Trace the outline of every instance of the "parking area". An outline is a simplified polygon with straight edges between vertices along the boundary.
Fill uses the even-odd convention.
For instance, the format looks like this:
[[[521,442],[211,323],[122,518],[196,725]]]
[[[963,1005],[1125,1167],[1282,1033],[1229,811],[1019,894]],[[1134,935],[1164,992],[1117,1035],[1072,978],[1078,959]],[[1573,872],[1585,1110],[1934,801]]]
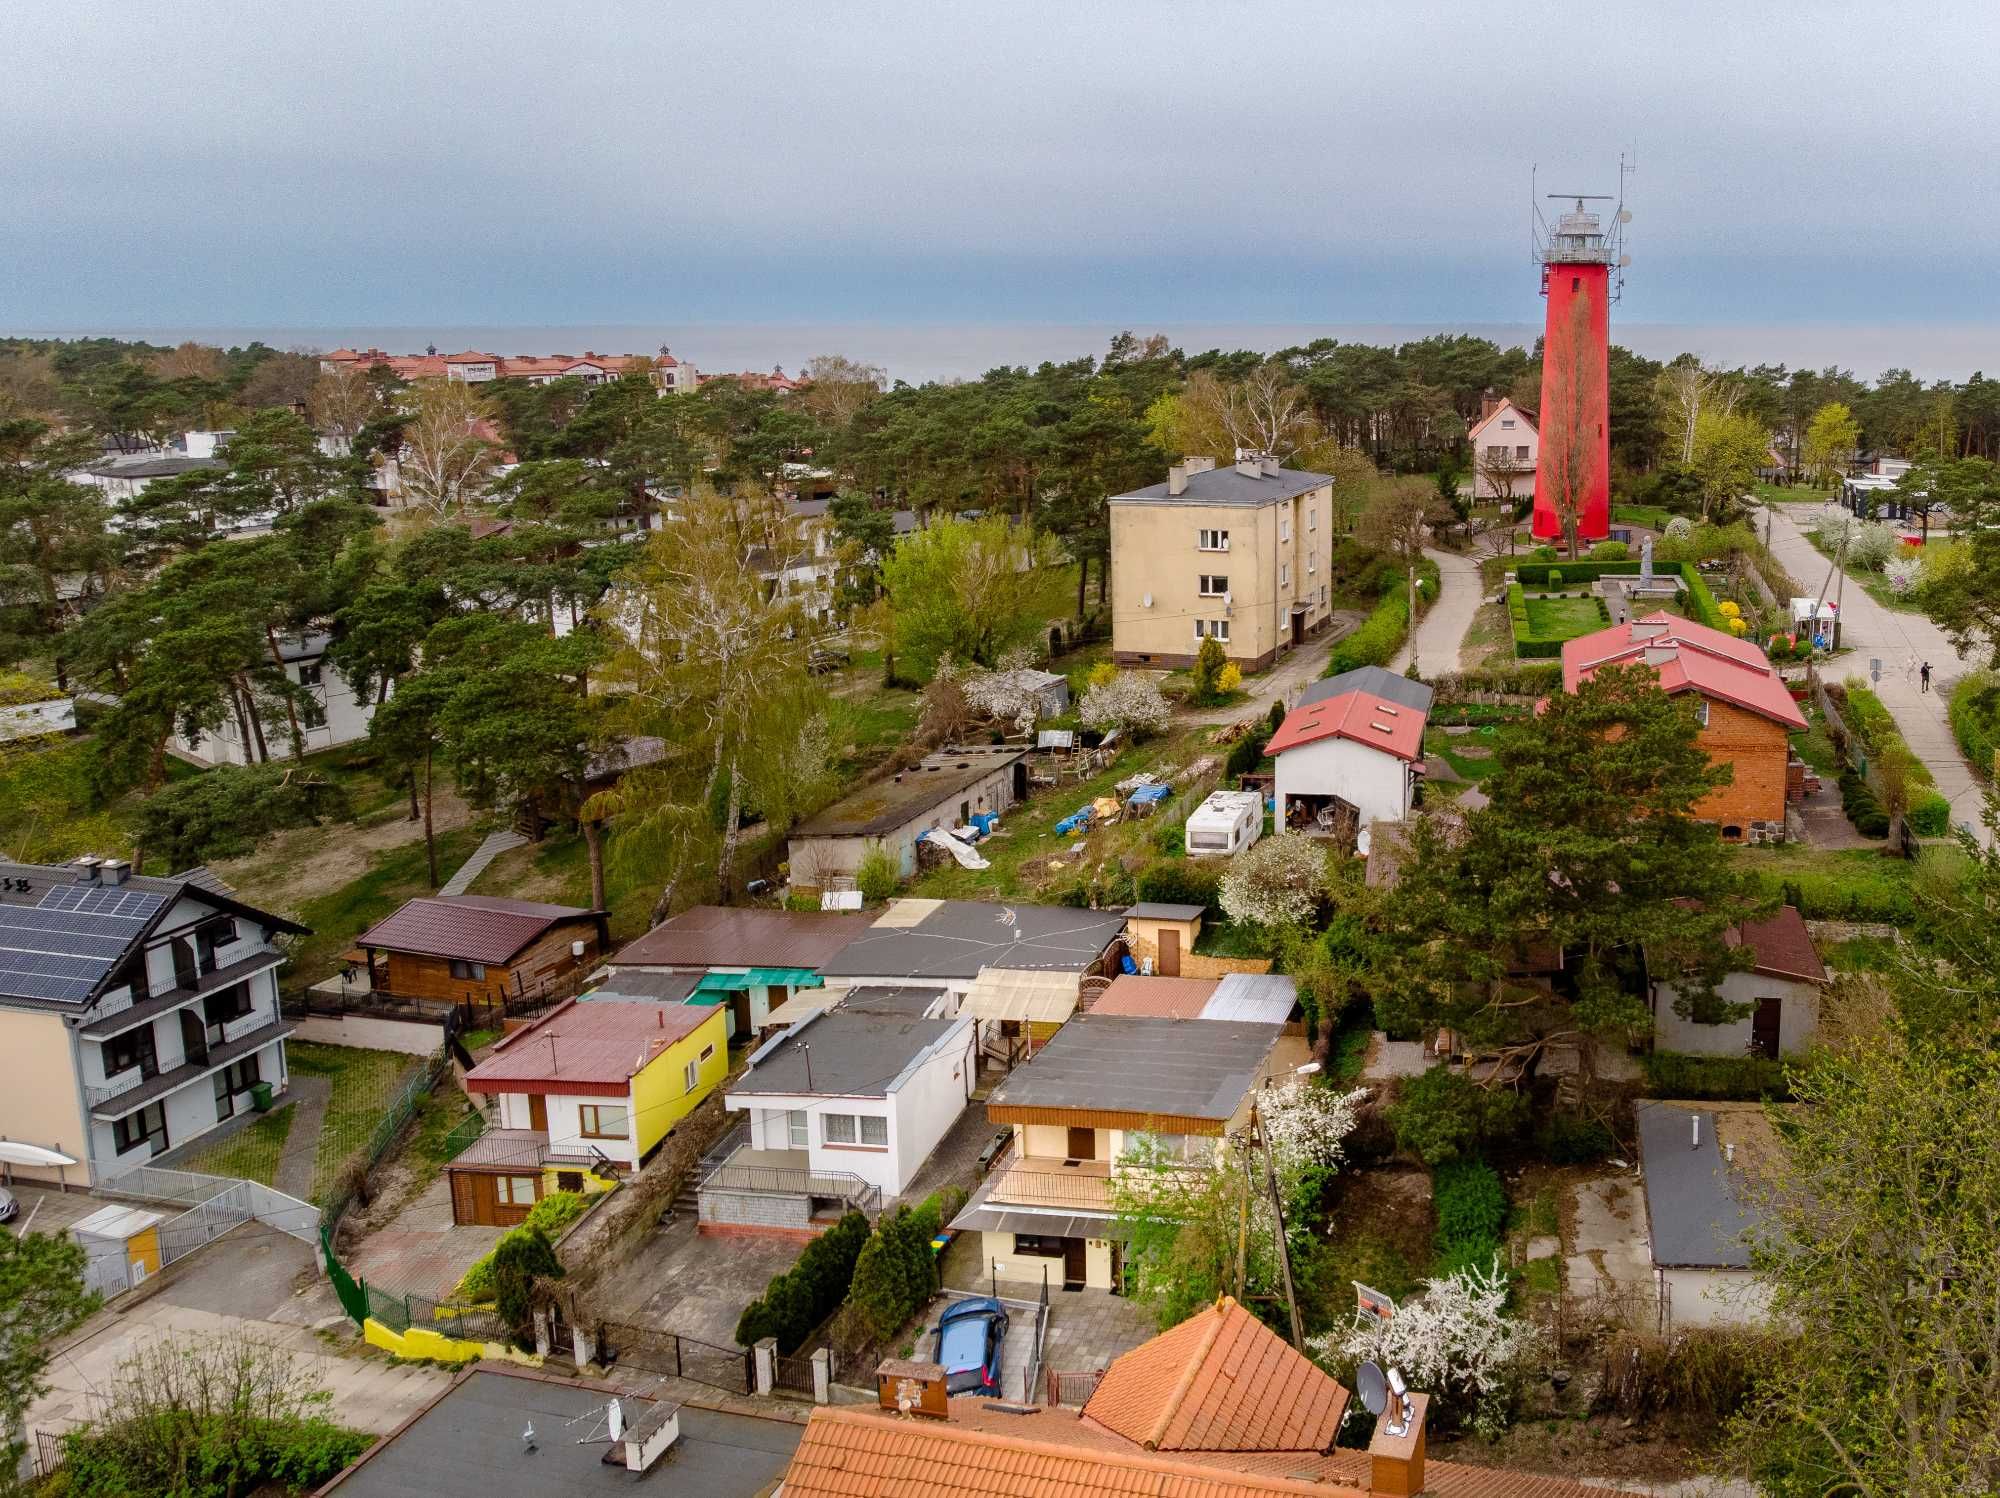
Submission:
[[[70,1226],[106,1206],[107,1200],[80,1190],[62,1191],[56,1188],[17,1182],[6,1187],[18,1203],[18,1212],[6,1228],[19,1236],[32,1231],[56,1235],[64,1234]]]
[[[1009,1320],[1001,1361],[998,1396],[1010,1400],[1023,1401],[1032,1397],[1025,1384],[1034,1359],[1038,1302],[1002,1298]],[[969,1292],[949,1291],[936,1298],[926,1310],[915,1350],[919,1358],[929,1360],[935,1355],[937,1329],[944,1313],[955,1302],[975,1297]]]
[[[352,1275],[398,1293],[419,1295],[435,1300],[447,1300],[470,1266],[490,1251],[507,1229],[495,1226],[459,1225],[453,1222],[449,1176],[441,1172],[423,1191],[386,1222],[342,1252],[342,1262]]]
[[[734,1330],[743,1309],[764,1292],[771,1278],[793,1266],[804,1244],[790,1238],[755,1235],[699,1236],[694,1218],[682,1214],[668,1227],[656,1229],[644,1246],[607,1272],[594,1295],[608,1320],[677,1334],[725,1347],[734,1346]]]

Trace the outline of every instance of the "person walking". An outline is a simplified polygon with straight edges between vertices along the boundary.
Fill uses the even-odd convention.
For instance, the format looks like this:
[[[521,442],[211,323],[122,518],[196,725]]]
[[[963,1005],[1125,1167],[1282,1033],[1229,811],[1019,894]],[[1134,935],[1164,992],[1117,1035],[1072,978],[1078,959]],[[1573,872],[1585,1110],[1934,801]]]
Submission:
[[[1925,660],[1919,670],[1920,684],[1920,690],[1926,693],[1930,690],[1931,666],[1929,662]]]

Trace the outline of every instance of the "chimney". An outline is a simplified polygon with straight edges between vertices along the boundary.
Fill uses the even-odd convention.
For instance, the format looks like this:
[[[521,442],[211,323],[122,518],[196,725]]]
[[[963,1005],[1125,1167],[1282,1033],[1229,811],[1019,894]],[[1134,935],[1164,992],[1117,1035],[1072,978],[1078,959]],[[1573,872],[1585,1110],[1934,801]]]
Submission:
[[[878,1405],[883,1410],[938,1419],[949,1419],[945,1370],[934,1362],[889,1358],[880,1364],[877,1371]]]
[[[1185,493],[1187,487],[1188,473],[1185,465],[1178,464],[1170,466],[1168,478],[1168,495],[1177,497]]]
[[[76,882],[80,884],[93,885],[100,883],[99,872],[102,860],[94,856],[85,855],[74,860],[72,867],[76,870]]]
[[[1483,421],[1492,416],[1502,404],[1502,400],[1490,389],[1482,393],[1481,408],[1479,420]]]
[[[1262,473],[1267,476],[1276,476],[1280,471],[1280,465],[1276,459],[1267,455],[1260,458],[1259,463]]]
[[[1413,1392],[1399,1399],[1391,1393],[1386,1410],[1377,1418],[1376,1429],[1369,1448],[1370,1470],[1369,1493],[1387,1498],[1415,1498],[1424,1491],[1425,1427],[1429,1395]],[[1402,1410],[1406,1402],[1410,1413],[1406,1421]]]
[[[1189,476],[1212,471],[1216,468],[1215,458],[1204,455],[1184,455],[1180,465]]]
[[[1643,653],[1644,664],[1656,667],[1678,658],[1678,646],[1673,641],[1659,645],[1647,647]]]
[[[1263,472],[1260,458],[1253,453],[1246,456],[1240,455],[1234,466],[1237,473],[1246,477],[1257,478],[1262,476]]]
[[[131,865],[126,859],[104,860],[100,867],[101,882],[106,885],[117,886],[125,883],[131,871]]]

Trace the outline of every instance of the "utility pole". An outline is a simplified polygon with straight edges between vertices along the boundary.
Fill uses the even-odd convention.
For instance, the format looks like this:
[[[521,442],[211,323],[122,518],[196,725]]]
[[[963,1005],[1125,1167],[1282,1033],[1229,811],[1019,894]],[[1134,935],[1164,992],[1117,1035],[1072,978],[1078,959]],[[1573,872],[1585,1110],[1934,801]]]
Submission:
[[[1271,1151],[1261,1115],[1253,1101],[1252,1115],[1263,1152],[1268,1189],[1275,1216],[1275,1242],[1289,1314],[1292,1344],[1300,1353],[1304,1353],[1303,1336],[1290,1264],[1282,1204]]]
[[[1418,659],[1417,626],[1417,573],[1413,563],[1408,570],[1408,616],[1410,633],[1412,660],[1412,669],[1419,674],[1421,669]]]

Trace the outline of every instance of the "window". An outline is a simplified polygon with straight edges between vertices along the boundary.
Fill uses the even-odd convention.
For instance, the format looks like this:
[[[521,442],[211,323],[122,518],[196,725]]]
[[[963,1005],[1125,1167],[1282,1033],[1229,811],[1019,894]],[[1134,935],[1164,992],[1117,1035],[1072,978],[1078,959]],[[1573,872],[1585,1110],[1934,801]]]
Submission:
[[[1518,460],[1527,460],[1530,456],[1530,447],[1526,444],[1519,444],[1515,450],[1515,455]]]
[[[1316,530],[1316,507],[1308,507],[1307,512],[1307,531],[1311,532]]]
[[[151,1155],[159,1155],[169,1146],[164,1117],[163,1104],[156,1101],[135,1113],[114,1121],[114,1152],[121,1155],[149,1144]]]
[[[1022,1255],[1061,1258],[1065,1252],[1065,1239],[1056,1236],[1032,1234],[1014,1234],[1014,1252]]]
[[[214,1079],[217,1121],[221,1121],[232,1117],[235,1111],[234,1096],[247,1090],[262,1079],[258,1056],[252,1054],[217,1073]]]
[[[1697,705],[1697,720],[1702,727],[1709,727],[1710,717],[1710,704],[1705,698],[1700,700]]]
[[[482,981],[487,977],[485,964],[454,959],[450,963],[450,976],[454,979]]]
[[[1279,538],[1282,542],[1291,540],[1291,521],[1289,516],[1281,516],[1280,521],[1280,534]]]
[[[786,1113],[787,1139],[789,1148],[802,1151],[809,1148],[808,1122],[806,1113],[800,1109]]]
[[[586,1105],[579,1106],[579,1133],[585,1138],[625,1140],[629,1137],[628,1111],[624,1105]]]
[[[683,1076],[685,1092],[692,1092],[698,1084],[699,1078],[699,1067],[698,1062],[691,1060],[684,1064]]]
[[[1229,532],[1225,530],[1198,529],[1198,540],[1197,545],[1199,550],[1226,552],[1229,548]]]
[[[302,727],[309,729],[323,728],[327,722],[327,717],[323,703],[318,696],[307,694],[300,705]]]
[[[495,1199],[498,1204],[532,1207],[538,1198],[540,1177],[535,1175],[501,1176],[495,1178]]]
[[[202,1001],[203,1016],[209,1026],[223,1025],[251,1014],[253,1007],[248,983],[239,983],[204,997]]]
[[[716,1049],[715,1045],[711,1043],[702,1050],[699,1058],[700,1062],[705,1063],[712,1059],[715,1055]]]
[[[236,941],[238,934],[234,918],[223,916],[203,923],[194,933],[199,971],[204,974],[213,972],[217,965],[217,952],[220,947]]]
[[[1128,1155],[1161,1164],[1210,1164],[1215,1158],[1214,1139],[1206,1136],[1181,1134],[1149,1133],[1137,1136],[1134,1142],[1144,1140],[1137,1148],[1128,1149]]]
[[[1573,276],[1571,289],[1573,293],[1580,291],[1580,276]]]
[[[1513,430],[1516,426],[1516,421],[1512,418],[1502,418],[1500,424],[1503,430]]]
[[[1280,573],[1280,587],[1289,587],[1290,583],[1290,573],[1289,564],[1281,562]]]
[[[105,1075],[109,1079],[136,1066],[140,1068],[143,1078],[157,1075],[157,1065],[152,1027],[148,1023],[112,1038],[103,1046],[103,1063]]]
[[[1198,592],[1201,597],[1219,597],[1229,593],[1229,584],[1227,576],[1219,575],[1201,575],[1198,579]]]
[[[584,1176],[582,1171],[565,1170],[557,1172],[557,1190],[564,1192],[581,1193],[584,1188]]]
[[[878,1148],[887,1148],[887,1120],[878,1116],[838,1114],[824,1114],[823,1118],[823,1139],[826,1144]]]
[[[322,665],[317,662],[300,664],[298,679],[301,686],[316,687],[322,685]]]
[[[1307,558],[1307,571],[1309,575],[1317,573],[1317,553],[1309,551]]]
[[[1196,619],[1195,624],[1195,635],[1197,639],[1213,638],[1226,643],[1229,639],[1229,624],[1227,620],[1204,620]]]

